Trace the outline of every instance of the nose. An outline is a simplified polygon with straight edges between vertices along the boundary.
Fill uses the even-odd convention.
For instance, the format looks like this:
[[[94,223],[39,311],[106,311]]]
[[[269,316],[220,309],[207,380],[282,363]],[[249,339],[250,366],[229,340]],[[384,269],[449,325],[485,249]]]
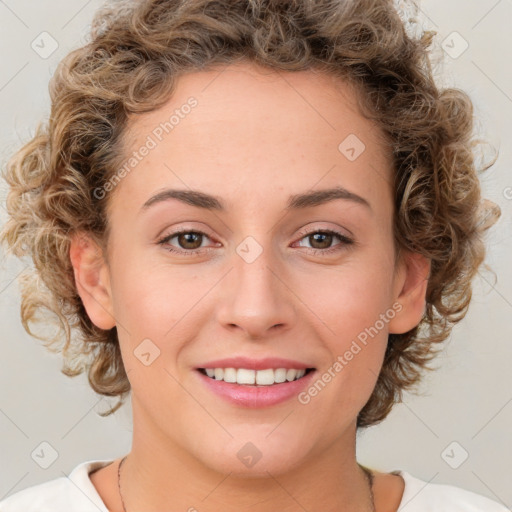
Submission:
[[[217,316],[218,320],[223,327],[231,331],[240,330],[250,339],[261,339],[290,328],[294,323],[296,312],[294,295],[290,288],[284,267],[267,247],[253,260],[254,254],[248,258],[241,247],[240,252],[234,252],[232,260],[234,268],[227,274],[223,289],[223,294],[218,303]],[[253,245],[248,251],[257,250]]]

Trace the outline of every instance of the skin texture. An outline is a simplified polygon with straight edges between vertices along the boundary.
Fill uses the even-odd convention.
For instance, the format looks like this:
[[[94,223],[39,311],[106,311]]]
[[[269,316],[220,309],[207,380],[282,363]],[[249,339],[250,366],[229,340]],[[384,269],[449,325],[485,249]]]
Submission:
[[[242,63],[182,76],[170,101],[158,110],[133,117],[125,141],[126,158],[143,145],[149,135],[192,97],[199,103],[116,185],[110,202],[108,254],[103,255],[87,236],[75,235],[70,250],[77,286],[91,320],[102,329],[117,327],[123,359],[132,388],[133,445],[123,468],[123,494],[127,511],[188,510],[213,511],[321,510],[370,510],[367,482],[355,458],[356,417],[372,393],[384,356],[388,332],[404,333],[419,323],[424,311],[429,262],[418,255],[405,253],[396,268],[392,231],[393,202],[391,156],[377,127],[357,112],[354,92],[348,84],[311,71],[295,73],[275,72]],[[241,355],[257,359],[274,356],[299,360],[323,374],[365,329],[375,324],[395,303],[402,308],[307,406],[294,399],[267,408],[249,409],[231,404],[211,393],[200,380],[196,368],[208,360]],[[194,189],[220,197],[227,206],[224,212],[203,210],[172,198],[140,211],[145,201],[165,188]],[[284,210],[289,195],[339,186],[363,197],[372,208],[347,200],[337,200],[295,211]],[[377,472],[374,489],[377,512],[396,511],[404,488],[401,477]],[[117,490],[117,462],[92,474],[92,480],[110,510],[122,510]],[[352,133],[366,145],[364,151],[352,162],[337,147]],[[150,339],[161,354],[147,367],[134,354],[143,339]],[[245,467],[236,454],[247,442],[253,443],[263,456],[253,467]],[[249,236],[264,250],[249,264],[235,250]],[[350,245],[335,237],[321,242],[308,235],[332,228],[355,241]],[[156,241],[182,228],[207,234],[194,240],[176,236],[163,246]],[[169,253],[169,246],[184,253],[196,250],[196,256]]]

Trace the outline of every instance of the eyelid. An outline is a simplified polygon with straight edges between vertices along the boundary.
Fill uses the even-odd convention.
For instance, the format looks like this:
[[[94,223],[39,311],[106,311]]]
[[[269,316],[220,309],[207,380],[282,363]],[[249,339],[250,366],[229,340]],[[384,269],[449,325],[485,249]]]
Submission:
[[[353,236],[344,234],[340,228],[317,227],[305,228],[298,233],[296,241],[292,243],[295,244],[305,238],[317,233],[323,233],[332,235],[340,240],[340,243],[328,248],[322,249],[310,248],[306,247],[307,251],[314,254],[319,254],[327,256],[340,251],[345,247],[356,244]],[[215,242],[215,237],[210,234],[209,230],[197,229],[191,227],[183,226],[171,232],[158,238],[156,243],[165,246],[171,239],[184,233],[195,233],[206,237],[218,244],[220,242]],[[216,247],[202,247],[190,250],[177,248],[171,245],[172,249],[166,248],[168,252],[174,253],[179,255],[198,256],[210,251]]]
[[[305,248],[311,254],[324,256],[326,257],[339,254],[342,251],[347,249],[348,247],[357,245],[354,238],[343,233],[339,229],[325,228],[315,228],[303,231],[298,235],[299,237],[296,243],[301,241],[306,238],[317,233],[329,234],[339,239],[341,242],[325,249],[309,248]]]
[[[353,235],[345,229],[338,227],[333,228],[324,226],[319,227],[315,226],[310,228],[305,228],[298,232],[297,236],[300,237],[308,236],[317,232],[326,232],[331,233],[346,239],[353,241]],[[342,232],[346,230],[346,233]]]
[[[208,229],[197,229],[184,225],[166,234],[158,236],[156,242],[157,245],[161,245],[166,251],[178,256],[192,257],[197,256],[201,256],[216,248],[212,246],[188,250],[177,248],[169,244],[170,240],[184,233],[195,233],[204,236],[213,241],[214,244],[218,244]]]
[[[189,225],[187,221],[179,223],[178,227],[174,228],[175,227],[168,226],[161,230],[156,236],[157,239],[161,239],[170,235],[174,235],[183,232],[195,232],[205,234],[211,238],[215,238],[215,236],[209,228],[205,227],[203,223],[199,222],[200,226],[198,227]],[[165,235],[162,233],[168,233]]]

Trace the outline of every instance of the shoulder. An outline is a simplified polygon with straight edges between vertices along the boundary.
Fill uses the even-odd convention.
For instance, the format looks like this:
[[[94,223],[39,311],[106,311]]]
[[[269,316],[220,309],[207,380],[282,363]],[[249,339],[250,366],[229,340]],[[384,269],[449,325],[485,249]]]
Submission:
[[[397,512],[482,512],[510,512],[506,506],[481,495],[465,489],[451,485],[446,484],[434,483],[422,480],[405,471],[395,471],[392,473],[400,475],[404,479],[405,485],[404,492]]]
[[[65,476],[26,488],[11,495],[0,502],[0,512],[109,512],[106,508],[89,477],[89,473],[112,462],[108,460],[95,460],[81,463],[73,469],[69,476]]]

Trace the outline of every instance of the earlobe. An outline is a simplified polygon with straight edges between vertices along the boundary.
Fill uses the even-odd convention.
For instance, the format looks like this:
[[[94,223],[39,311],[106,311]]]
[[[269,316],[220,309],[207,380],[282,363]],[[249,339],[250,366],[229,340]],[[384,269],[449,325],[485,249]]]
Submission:
[[[425,311],[426,301],[426,295],[431,267],[431,263],[429,259],[418,253],[407,252],[403,255],[402,268],[397,278],[398,292],[395,296],[395,302],[400,304],[401,308],[399,313],[389,322],[389,332],[397,334],[405,333],[417,326],[422,319]]]
[[[74,272],[76,287],[89,317],[96,326],[105,330],[112,329],[116,324],[113,314],[109,270],[103,256],[101,248],[85,233],[80,232],[73,235],[71,241],[69,253]]]

